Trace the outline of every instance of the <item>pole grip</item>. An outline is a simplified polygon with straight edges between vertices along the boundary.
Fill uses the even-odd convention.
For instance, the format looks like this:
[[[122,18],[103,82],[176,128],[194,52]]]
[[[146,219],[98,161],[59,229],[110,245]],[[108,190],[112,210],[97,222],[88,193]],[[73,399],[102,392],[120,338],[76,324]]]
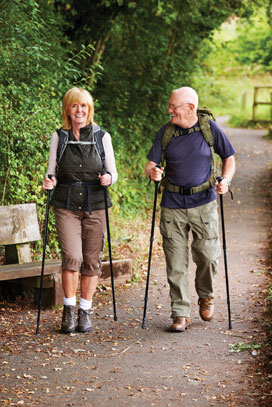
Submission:
[[[52,174],[47,174],[47,177],[51,180],[52,179],[54,175]],[[48,192],[52,190],[48,189],[46,191]]]
[[[161,166],[157,164],[156,163],[156,168],[161,169]],[[154,181],[156,185],[157,183],[157,185],[161,182],[159,181]]]

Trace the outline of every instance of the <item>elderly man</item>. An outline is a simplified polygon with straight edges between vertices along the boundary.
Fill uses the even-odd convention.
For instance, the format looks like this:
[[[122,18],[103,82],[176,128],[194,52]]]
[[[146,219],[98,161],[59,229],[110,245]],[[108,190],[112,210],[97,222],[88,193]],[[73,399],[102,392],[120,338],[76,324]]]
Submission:
[[[234,148],[220,127],[212,120],[206,120],[212,140],[212,148],[207,142],[197,113],[198,103],[198,96],[194,89],[187,87],[183,87],[172,92],[168,103],[169,107],[168,111],[171,117],[170,124],[164,125],[157,133],[152,147],[147,156],[148,160],[145,169],[146,176],[155,181],[161,181],[164,187],[161,204],[160,232],[163,238],[163,247],[166,260],[168,281],[170,288],[171,306],[173,323],[169,329],[174,332],[182,332],[190,326],[190,301],[188,281],[188,233],[192,231],[192,243],[191,247],[193,260],[196,265],[195,288],[199,298],[199,311],[201,318],[205,321],[209,321],[213,318],[214,306],[214,277],[217,271],[220,246],[218,231],[218,219],[216,193],[223,194],[227,192],[235,170]],[[219,184],[214,177],[212,160],[213,156],[212,149],[219,155],[222,161],[222,180]],[[175,133],[170,138],[163,154],[166,163],[165,170],[165,177],[161,180],[164,169],[161,162],[164,134],[170,126]]]

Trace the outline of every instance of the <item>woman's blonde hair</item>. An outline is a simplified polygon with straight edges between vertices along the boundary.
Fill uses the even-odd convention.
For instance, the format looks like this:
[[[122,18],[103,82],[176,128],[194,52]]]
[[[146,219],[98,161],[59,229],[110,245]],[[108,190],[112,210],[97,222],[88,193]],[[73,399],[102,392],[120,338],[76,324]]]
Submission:
[[[63,98],[62,104],[63,128],[68,130],[72,128],[72,122],[70,117],[68,114],[68,110],[70,106],[74,103],[85,103],[88,105],[89,109],[87,120],[87,125],[93,122],[94,116],[94,104],[93,99],[90,93],[86,90],[82,88],[74,87],[67,91]]]

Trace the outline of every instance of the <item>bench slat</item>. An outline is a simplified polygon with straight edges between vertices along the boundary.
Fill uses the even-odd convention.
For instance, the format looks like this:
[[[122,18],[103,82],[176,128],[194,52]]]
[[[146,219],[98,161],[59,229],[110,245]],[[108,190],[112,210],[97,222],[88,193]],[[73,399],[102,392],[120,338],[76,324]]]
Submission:
[[[41,268],[42,262],[35,262],[33,263],[13,264],[0,266],[0,281],[15,279],[28,277],[41,276]],[[60,260],[50,260],[46,261],[45,260],[44,275],[46,275],[60,272],[61,262]]]
[[[8,265],[4,265],[0,266],[0,281],[10,280],[14,279],[39,276],[41,275],[41,262],[35,262],[33,263],[14,264]],[[132,270],[131,259],[123,259],[119,260],[113,260],[113,272],[114,276],[118,281],[119,283],[127,280],[132,277]],[[61,260],[45,260],[44,275],[56,274],[61,272]],[[106,262],[102,262],[102,275],[100,279],[109,282],[111,278],[110,275],[110,265],[109,261],[104,261]]]

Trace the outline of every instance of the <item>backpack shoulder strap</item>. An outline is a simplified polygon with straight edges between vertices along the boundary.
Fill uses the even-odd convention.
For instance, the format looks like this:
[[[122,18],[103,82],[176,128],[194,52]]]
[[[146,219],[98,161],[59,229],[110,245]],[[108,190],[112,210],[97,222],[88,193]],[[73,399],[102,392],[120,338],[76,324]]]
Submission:
[[[59,137],[59,140],[57,150],[57,165],[58,165],[67,146],[69,135],[68,131],[61,128],[57,130],[57,133]]]
[[[93,135],[96,142],[98,152],[101,158],[103,165],[104,169],[105,167],[105,153],[103,144],[102,140],[106,132],[99,126],[99,125],[95,124],[93,126]]]
[[[205,140],[209,146],[211,151],[211,166],[212,170],[211,174],[210,181],[214,183],[215,182],[216,174],[215,176],[216,170],[216,155],[214,149],[214,140],[210,125],[210,115],[206,113],[202,112],[198,112],[198,116],[200,128],[202,133]]]
[[[161,166],[164,167],[165,156],[165,152],[168,145],[170,141],[173,137],[175,137],[176,130],[176,126],[170,122],[168,122],[165,128],[161,143]]]
[[[208,115],[207,114],[199,113],[198,112],[198,116],[200,128],[207,143],[210,147],[214,145],[214,141],[210,126],[210,119]]]

